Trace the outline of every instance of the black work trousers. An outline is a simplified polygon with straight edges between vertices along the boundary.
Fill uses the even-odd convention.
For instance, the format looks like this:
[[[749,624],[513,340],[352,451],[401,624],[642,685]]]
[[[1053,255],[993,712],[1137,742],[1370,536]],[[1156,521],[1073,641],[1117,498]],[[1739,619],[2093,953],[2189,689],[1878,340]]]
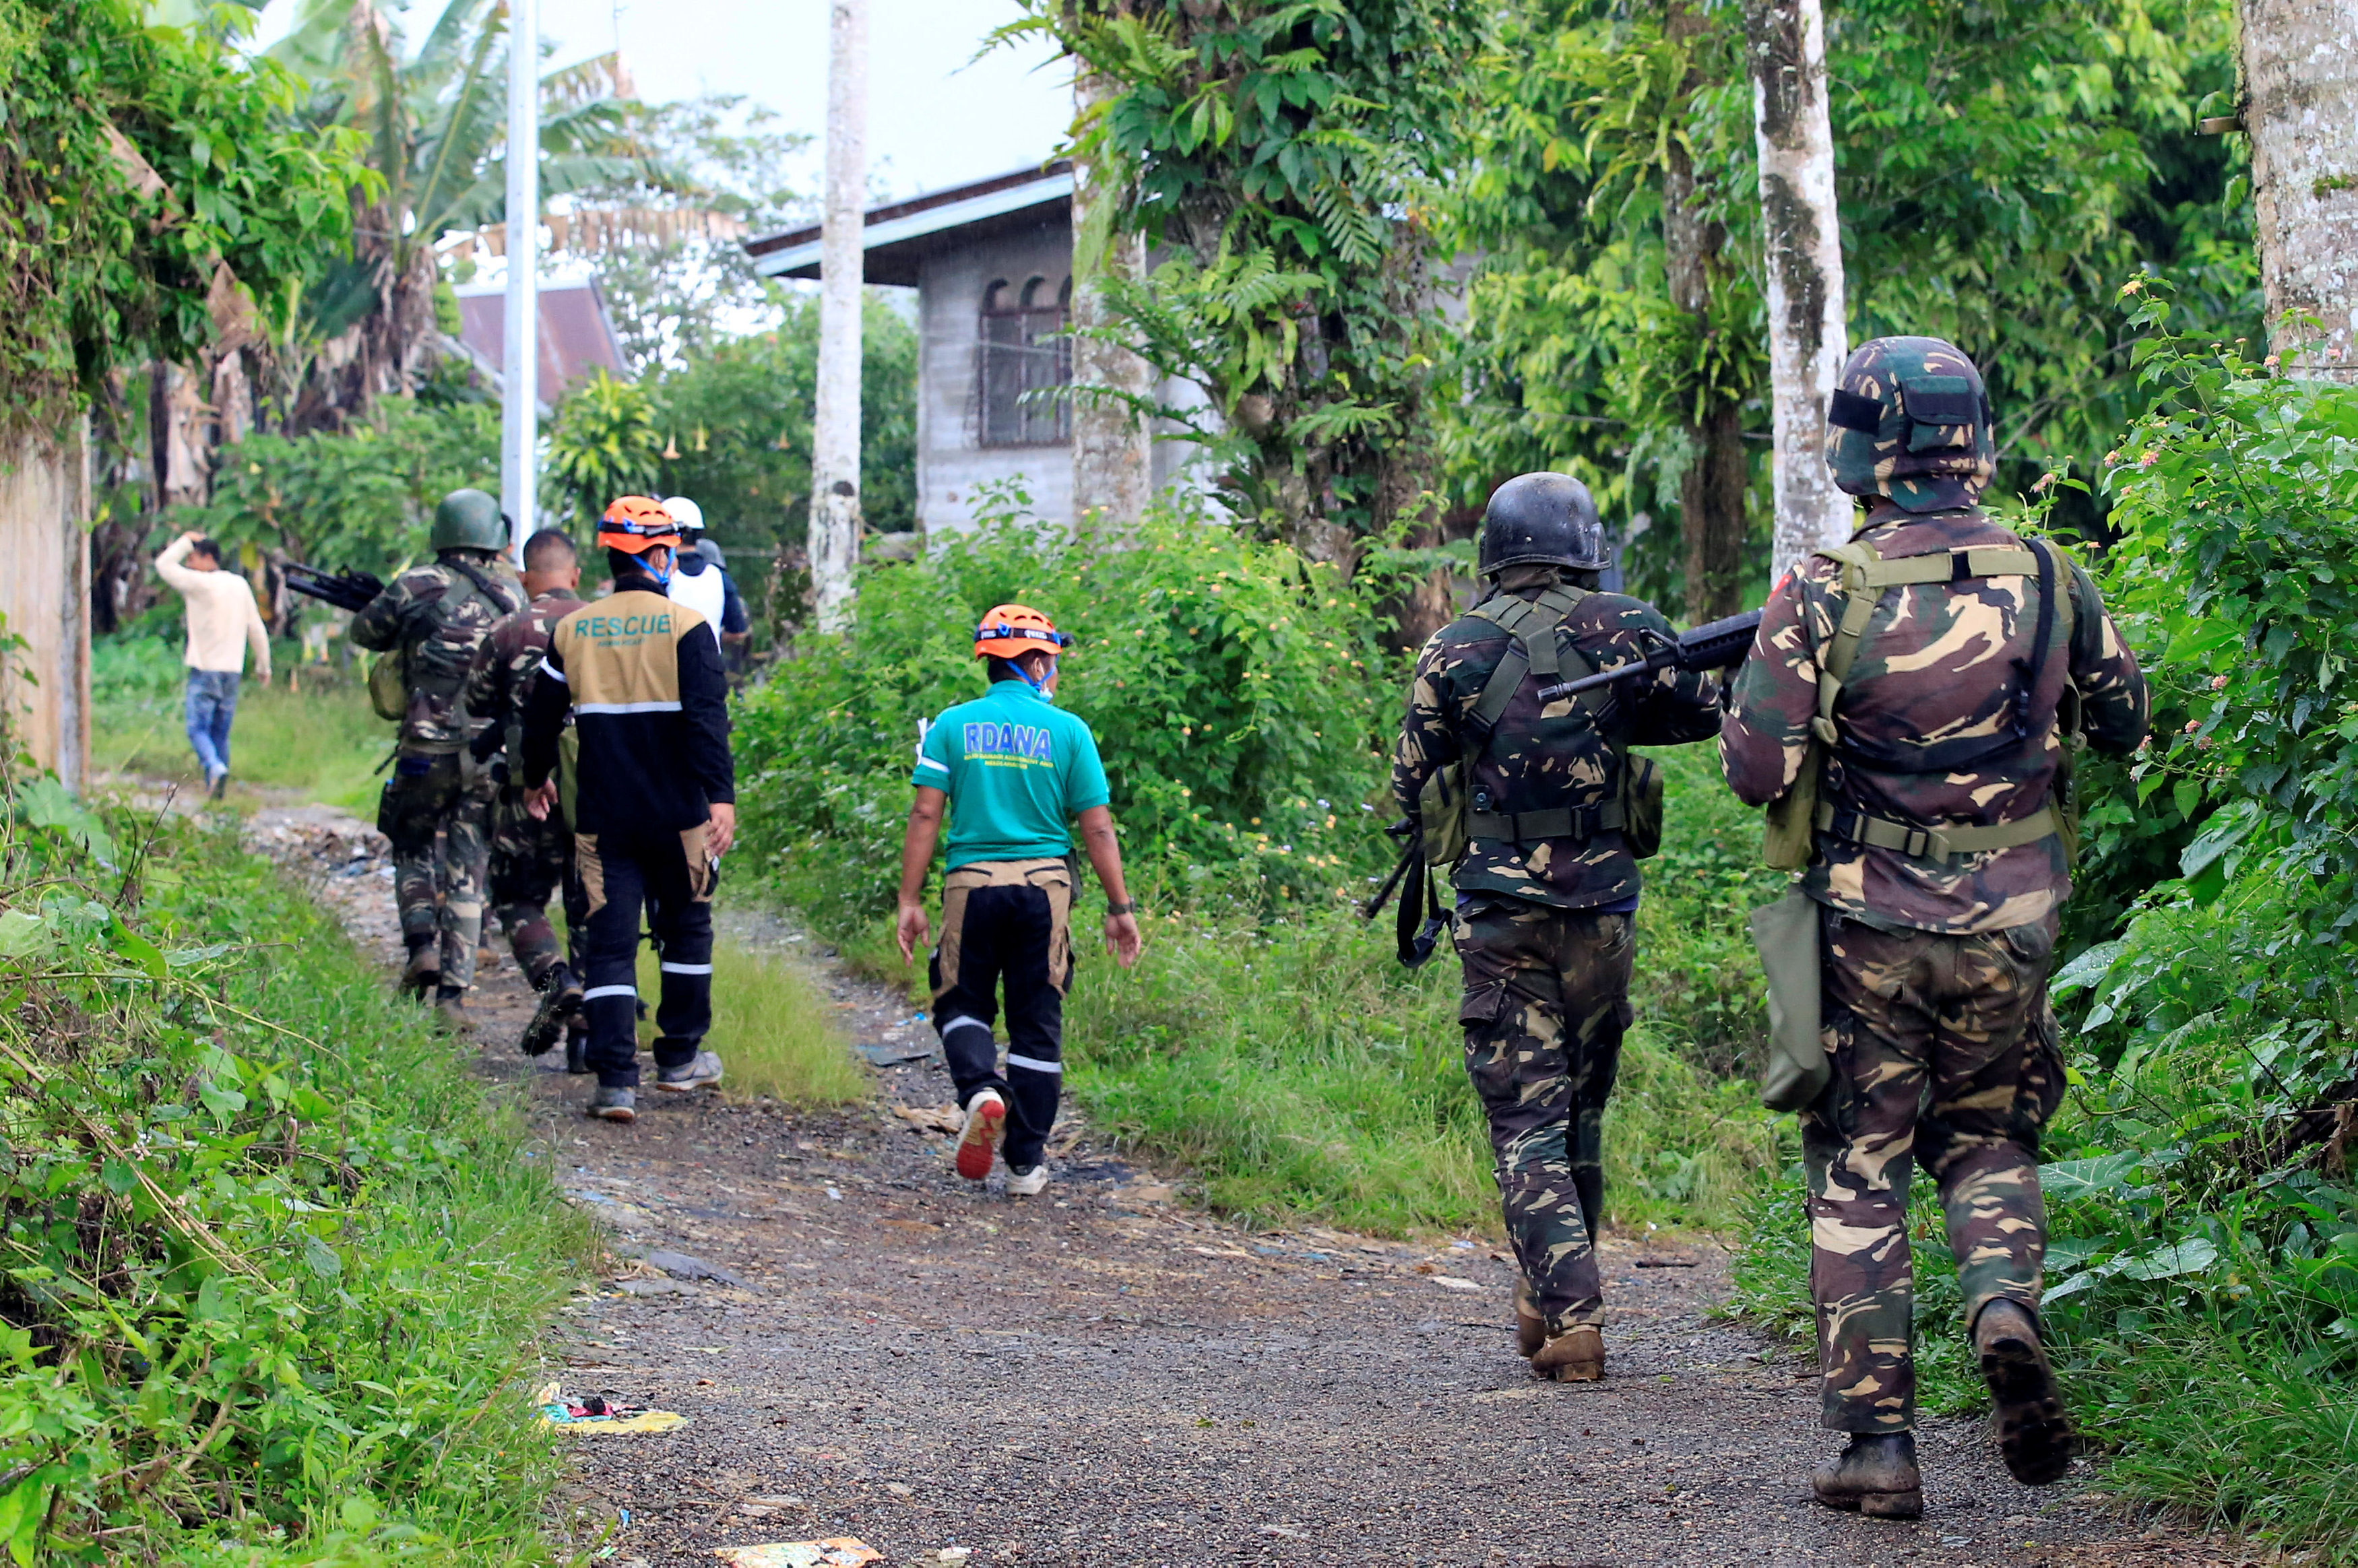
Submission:
[[[1072,968],[1067,926],[1071,892],[1070,876],[1064,860],[980,862],[952,871],[946,879],[941,939],[932,957],[933,1015],[961,1107],[982,1088],[998,1089],[1010,1105],[1002,1156],[1011,1171],[1039,1165],[1055,1118],[1062,1084],[1062,1002]],[[1008,1069],[1001,1075],[993,1031],[1004,987]]]
[[[712,929],[710,900],[717,871],[706,850],[702,826],[681,834],[577,836],[576,871],[589,907],[584,1001],[589,1034],[587,1059],[603,1087],[636,1087],[637,952],[643,906],[658,953],[661,981],[654,1052],[659,1069],[683,1065],[694,1058],[711,1023]]]

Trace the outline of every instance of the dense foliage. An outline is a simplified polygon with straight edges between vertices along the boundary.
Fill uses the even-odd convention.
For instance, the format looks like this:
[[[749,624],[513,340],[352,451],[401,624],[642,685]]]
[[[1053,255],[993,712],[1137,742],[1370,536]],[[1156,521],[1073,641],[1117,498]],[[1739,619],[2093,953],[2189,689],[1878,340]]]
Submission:
[[[402,562],[424,555],[433,510],[448,491],[469,486],[498,493],[499,410],[489,402],[386,400],[341,432],[286,436],[259,431],[222,450],[209,504],[176,512],[167,525],[194,527],[227,544],[251,545],[326,570],[359,569],[384,576]]]
[[[444,1044],[393,998],[308,903],[221,833],[84,812],[50,780],[16,785],[0,825],[0,1119],[7,1149],[0,1190],[0,1538],[16,1562],[235,1561],[242,1564],[541,1561],[539,1503],[557,1473],[558,1445],[536,1431],[516,1380],[590,1235]]]
[[[764,804],[745,832],[754,856],[818,881],[812,892],[865,913],[889,906],[918,722],[983,691],[971,631],[990,606],[1011,600],[1037,606],[1078,640],[1063,660],[1057,702],[1088,722],[1097,735],[1139,882],[1148,897],[1195,896],[1246,904],[1331,899],[1352,890],[1382,855],[1369,824],[1384,806],[1382,748],[1397,698],[1394,661],[1375,641],[1372,572],[1347,582],[1337,569],[1237,528],[1165,508],[1117,534],[1046,530],[1021,512],[1020,493],[1003,492],[980,507],[984,526],[915,564],[869,568],[860,578],[856,624],[842,637],[803,636],[791,658],[743,701],[737,723],[741,788]]]
[[[307,130],[297,122],[299,88],[284,70],[241,54],[214,22],[186,28],[152,26],[140,0],[0,0],[0,433],[56,432],[108,372],[143,359],[195,360],[216,332],[214,302],[225,318],[250,308],[265,337],[284,336],[310,283],[351,235],[349,191],[369,188],[353,137],[341,130]]]
[[[2197,101],[2233,83],[2232,16],[2224,0],[1901,4],[1868,0],[1827,10],[1830,96],[1853,341],[1899,331],[1950,337],[1983,365],[2002,427],[1999,495],[2024,491],[2042,468],[2069,456],[2087,469],[2144,404],[2111,293],[2139,264],[2169,270],[2210,330],[2256,331],[2256,268],[2230,141],[2190,135]],[[1736,10],[1676,3],[1638,8],[1554,0],[1513,8],[1496,54],[1485,61],[1476,163],[1442,208],[1458,245],[1483,248],[1452,371],[1463,395],[1438,402],[1452,491],[1470,502],[1506,473],[1553,466],[1586,478],[1635,535],[1633,578],[1647,593],[1673,598],[1688,569],[1678,530],[1644,527],[1693,503],[1688,473],[1733,431],[1711,426],[1713,410],[1736,405],[1756,434],[1765,424],[1752,109]],[[1751,473],[1749,594],[1765,588],[1767,442],[1745,439]],[[1680,299],[1681,208],[1686,229],[1706,250],[1701,298]],[[2076,499],[2066,514],[2084,524],[2100,511]]]
[[[724,544],[773,545],[800,542],[806,528],[820,306],[815,296],[782,295],[777,323],[761,331],[706,345],[664,371],[653,392],[665,446],[660,470],[665,494],[684,493],[697,500],[715,536]],[[918,336],[912,323],[871,292],[863,309],[861,386],[861,494],[864,523],[874,532],[903,532],[914,527]]]
[[[1422,514],[1429,481],[1424,392],[1433,344],[1428,232],[1418,210],[1459,157],[1466,77],[1435,63],[1467,59],[1482,42],[1482,8],[1456,0],[1238,0],[1226,3],[1028,0],[1029,19],[1010,30],[1040,32],[1118,90],[1078,131],[1078,146],[1122,193],[1105,214],[1168,249],[1171,257],[1143,282],[1110,281],[1108,300],[1151,364],[1200,387],[1218,422],[1188,406],[1159,407],[1212,449],[1214,480],[1235,510],[1330,559],[1346,550],[1345,538]]]

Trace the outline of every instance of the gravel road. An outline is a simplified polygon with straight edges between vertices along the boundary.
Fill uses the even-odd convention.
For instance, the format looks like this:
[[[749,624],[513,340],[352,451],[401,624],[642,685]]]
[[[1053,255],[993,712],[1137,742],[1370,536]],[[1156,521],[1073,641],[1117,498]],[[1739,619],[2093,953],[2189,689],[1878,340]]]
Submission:
[[[1837,1443],[1815,1425],[1814,1368],[1709,1314],[1726,1291],[1726,1257],[1716,1246],[1607,1239],[1608,1379],[1594,1386],[1539,1384],[1511,1351],[1509,1261],[1479,1237],[1393,1243],[1318,1229],[1252,1233],[1183,1206],[1168,1184],[1081,1138],[1057,1159],[1047,1195],[1022,1201],[949,1175],[946,1138],[919,1130],[890,1108],[946,1105],[947,1076],[929,1061],[882,1071],[875,1103],[826,1116],[644,1091],[635,1126],[589,1123],[578,1114],[589,1083],[514,1052],[527,993],[505,959],[478,988],[479,1055],[485,1074],[519,1088],[569,1195],[606,1221],[618,1255],[683,1254],[725,1277],[683,1278],[643,1261],[573,1303],[545,1352],[567,1389],[681,1412],[688,1424],[665,1434],[583,1440],[557,1530],[579,1544],[608,1530],[616,1568],[713,1563],[713,1547],[856,1535],[894,1565],[960,1561],[1085,1568],[1228,1563],[1617,1567],[1639,1564],[2068,1565],[2141,1567],[2238,1562],[2228,1547],[2143,1529],[2102,1510],[2083,1460],[2072,1481],[2037,1492],[2006,1478],[1976,1421],[1931,1421],[1921,1430],[1928,1509],[1917,1524],[1833,1515],[1807,1500],[1806,1469]],[[257,838],[308,874],[358,941],[392,967],[399,949],[381,841],[352,819],[303,807],[257,816]],[[889,993],[843,978],[779,921],[723,912],[738,940],[808,952],[846,1033],[863,1043],[929,1039]]]

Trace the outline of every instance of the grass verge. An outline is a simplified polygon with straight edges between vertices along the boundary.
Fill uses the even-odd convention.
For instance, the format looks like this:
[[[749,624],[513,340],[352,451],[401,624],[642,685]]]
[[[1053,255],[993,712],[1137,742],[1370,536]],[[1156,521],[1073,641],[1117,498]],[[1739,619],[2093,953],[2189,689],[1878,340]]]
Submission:
[[[519,1119],[493,1106],[450,1043],[430,1033],[307,898],[223,834],[168,821],[143,858],[128,847],[138,823],[70,813],[49,800],[34,828],[17,813],[0,837],[0,1125],[10,1156],[0,1171],[0,1313],[12,1326],[0,1336],[0,1536],[19,1560],[234,1563],[545,1563],[540,1510],[561,1465],[560,1444],[531,1416],[522,1389],[535,1337],[595,1249],[591,1229],[561,1201]]]
[[[232,786],[287,791],[369,816],[380,784],[374,771],[390,752],[395,727],[374,715],[357,673],[297,665],[293,643],[276,649],[279,675],[266,688],[249,677],[242,685],[232,736]],[[100,640],[93,646],[92,764],[98,770],[180,784],[184,791],[201,788],[202,775],[184,732],[181,698],[186,676],[173,645],[148,635]]]
[[[870,1080],[832,1021],[831,1004],[806,968],[787,956],[758,951],[724,935],[717,936],[713,952],[711,1048],[721,1054],[727,1072],[720,1089],[730,1098],[747,1100],[765,1097],[781,1104],[807,1108],[840,1105],[862,1098],[870,1090]],[[642,948],[637,976],[643,995],[652,1000],[661,993],[656,955]],[[639,1026],[642,1050],[651,1047],[656,1031],[651,1019]]]
[[[1463,1069],[1456,966],[1445,957],[1412,975],[1393,958],[1389,918],[1367,925],[1342,906],[1286,906],[1283,914],[1150,912],[1141,963],[1125,973],[1102,956],[1093,898],[1084,897],[1076,914],[1078,972],[1066,1009],[1067,1087],[1095,1121],[1138,1149],[1189,1165],[1214,1207],[1273,1222],[1307,1215],[1374,1232],[1497,1227],[1497,1201],[1484,1119]],[[1613,1223],[1729,1227],[1780,1161],[1776,1124],[1753,1103],[1749,1080],[1729,1069],[1758,1051],[1762,1011],[1741,913],[1767,897],[1750,863],[1757,827],[1717,784],[1709,758],[1693,748],[1662,757],[1669,774],[1670,833],[1662,856],[1648,864],[1632,1029],[1606,1126]],[[922,993],[923,969],[902,965],[887,923],[848,914],[833,894],[845,872],[833,862],[799,874],[790,860],[778,883],[859,971]]]

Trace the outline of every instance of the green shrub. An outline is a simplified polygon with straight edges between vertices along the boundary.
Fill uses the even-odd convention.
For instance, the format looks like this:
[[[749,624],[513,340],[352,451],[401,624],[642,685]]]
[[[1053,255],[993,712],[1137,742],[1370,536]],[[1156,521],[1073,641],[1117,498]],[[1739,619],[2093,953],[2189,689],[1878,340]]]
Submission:
[[[19,1562],[362,1563],[396,1555],[454,1563],[545,1562],[538,1517],[560,1455],[515,1382],[593,1240],[538,1164],[519,1120],[490,1110],[462,1056],[400,1004],[319,912],[233,841],[181,824],[93,818],[47,781],[17,787],[0,844],[0,1536]]]
[[[1373,571],[1347,585],[1334,568],[1187,513],[1158,508],[1130,529],[1066,535],[1024,518],[1020,494],[1003,495],[981,529],[915,564],[867,568],[860,577],[856,625],[844,636],[807,635],[736,713],[741,788],[749,798],[746,847],[804,902],[865,915],[891,907],[897,855],[920,722],[985,688],[971,634],[984,611],[1003,600],[1030,603],[1077,639],[1062,661],[1058,704],[1088,722],[1098,740],[1136,887],[1152,900],[1268,905],[1347,898],[1390,857],[1369,823],[1389,815],[1383,791],[1401,666],[1375,640],[1372,603],[1388,580]]]

